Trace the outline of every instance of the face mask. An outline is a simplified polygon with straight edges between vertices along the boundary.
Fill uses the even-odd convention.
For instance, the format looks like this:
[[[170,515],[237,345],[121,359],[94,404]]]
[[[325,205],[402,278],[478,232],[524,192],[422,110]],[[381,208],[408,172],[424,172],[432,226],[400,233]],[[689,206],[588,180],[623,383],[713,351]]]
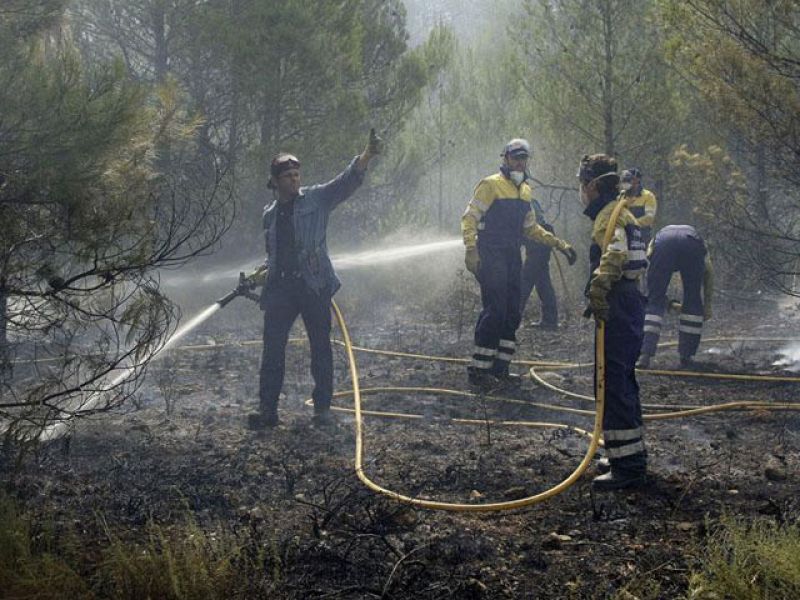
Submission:
[[[510,171],[510,178],[516,186],[520,186],[523,181],[525,177],[525,173],[522,171]]]

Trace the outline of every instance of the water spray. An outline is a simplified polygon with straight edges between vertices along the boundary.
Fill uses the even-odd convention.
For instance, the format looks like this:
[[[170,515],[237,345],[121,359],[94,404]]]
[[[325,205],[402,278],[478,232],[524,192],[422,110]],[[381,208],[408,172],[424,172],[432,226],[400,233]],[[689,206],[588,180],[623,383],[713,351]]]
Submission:
[[[337,271],[363,267],[372,267],[391,263],[417,257],[423,257],[431,254],[454,250],[463,247],[463,241],[459,238],[448,238],[443,240],[396,246],[348,253],[334,254],[330,259]],[[199,281],[205,283],[228,277],[233,277],[260,259],[254,258],[245,263],[232,267],[211,270],[200,276]],[[183,280],[179,277],[167,277],[166,281],[175,285],[181,285]]]

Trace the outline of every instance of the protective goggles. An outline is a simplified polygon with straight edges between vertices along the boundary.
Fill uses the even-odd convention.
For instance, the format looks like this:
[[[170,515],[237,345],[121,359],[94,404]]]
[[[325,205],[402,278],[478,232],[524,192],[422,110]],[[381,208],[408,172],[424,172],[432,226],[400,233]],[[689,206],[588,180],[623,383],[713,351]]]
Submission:
[[[587,165],[581,164],[577,176],[580,184],[587,185],[600,178],[614,176],[618,176],[617,171],[609,171],[600,175],[595,175],[591,168]]]
[[[278,177],[283,173],[291,169],[296,169],[300,167],[300,162],[294,155],[288,154],[280,154],[271,161],[270,168],[270,173],[272,177]]]

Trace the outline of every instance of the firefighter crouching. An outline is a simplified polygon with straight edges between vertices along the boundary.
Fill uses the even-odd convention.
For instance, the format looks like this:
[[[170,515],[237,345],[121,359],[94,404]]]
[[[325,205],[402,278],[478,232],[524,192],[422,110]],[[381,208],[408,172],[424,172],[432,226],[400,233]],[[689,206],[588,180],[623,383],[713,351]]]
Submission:
[[[646,253],[637,219],[626,209],[620,211],[609,246],[602,248],[608,224],[617,203],[624,200],[619,194],[619,181],[616,159],[603,154],[584,156],[580,163],[578,175],[584,212],[593,222],[590,256],[590,277],[587,287],[587,295],[594,318],[605,321],[605,388],[606,400],[603,424],[606,458],[597,467],[604,473],[594,479],[593,486],[599,490],[614,490],[639,486],[646,482],[646,453],[643,437],[643,425],[638,383],[635,376],[635,364],[641,348],[645,298],[640,290],[640,281],[647,267]]]
[[[628,209],[636,219],[641,229],[643,241],[646,247],[652,237],[652,232],[657,210],[657,201],[655,196],[651,191],[644,188],[641,181],[642,173],[638,168],[631,168],[623,171],[621,179],[622,183],[621,187],[626,199]]]
[[[513,380],[508,367],[516,350],[516,331],[521,320],[520,301],[521,244],[524,236],[555,248],[564,253],[570,264],[574,264],[577,254],[568,243],[556,237],[537,224],[535,215],[531,210],[532,191],[527,179],[526,169],[531,147],[525,139],[513,139],[506,145],[502,154],[503,162],[499,172],[479,182],[461,220],[463,238],[466,249],[465,266],[478,280],[481,291],[482,309],[475,328],[474,353],[468,371],[469,383],[483,387],[494,382],[508,383]]]
[[[667,289],[674,271],[680,273],[683,292],[679,321],[679,340],[678,351],[682,368],[694,365],[693,357],[699,346],[704,321],[711,318],[711,299],[713,291],[713,271],[710,256],[703,240],[694,227],[687,225],[669,225],[660,230],[650,245],[650,264],[647,277],[648,291],[648,301],[644,324],[644,341],[638,367],[647,368],[656,352],[664,314],[667,307]]]

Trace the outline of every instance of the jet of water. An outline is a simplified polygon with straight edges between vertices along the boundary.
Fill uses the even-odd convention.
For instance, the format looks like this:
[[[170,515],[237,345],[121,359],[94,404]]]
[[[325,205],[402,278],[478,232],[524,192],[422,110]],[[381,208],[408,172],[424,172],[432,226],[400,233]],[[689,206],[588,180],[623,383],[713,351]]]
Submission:
[[[332,262],[338,269],[348,269],[360,267],[380,265],[430,254],[461,246],[462,242],[459,237],[448,240],[415,244],[386,249],[346,254],[332,257]],[[150,357],[151,362],[155,360],[187,334],[215,314],[222,306],[218,301],[199,313],[183,325],[158,349]],[[124,368],[110,380],[105,389],[93,392],[86,397],[76,402],[77,406],[72,407],[71,412],[92,410],[99,405],[107,392],[124,381],[134,373],[135,367],[131,366]],[[58,420],[45,428],[39,436],[40,442],[59,438],[66,432],[69,420]],[[248,267],[217,271],[207,275],[212,280],[222,275],[236,276],[242,270],[251,268],[252,263],[248,263]],[[201,280],[208,281],[205,275]]]
[[[338,269],[344,270],[359,267],[380,265],[438,252],[461,246],[464,242],[459,238],[442,241],[403,246],[389,249],[368,251],[340,255],[332,257],[332,263]]]
[[[370,267],[441,252],[460,247],[463,243],[461,238],[452,238],[444,240],[406,245],[395,247],[334,255],[330,258],[337,269],[345,270],[359,267]],[[234,267],[207,270],[198,278],[164,274],[164,281],[169,284],[177,285],[194,281],[200,281],[206,283],[226,278],[234,278],[241,272],[249,272],[255,269],[264,259],[255,258]]]
[[[221,308],[220,303],[214,303],[199,313],[177,329],[163,345],[152,353],[149,360],[155,361],[187,334],[207,320]],[[87,411],[91,410],[98,406],[108,392],[123,382],[135,372],[135,366],[129,366],[121,369],[119,373],[113,376],[104,387],[75,402],[74,406],[70,407],[70,412]],[[43,429],[39,436],[39,441],[48,441],[57,439],[65,434],[70,420],[66,419],[56,421]]]

